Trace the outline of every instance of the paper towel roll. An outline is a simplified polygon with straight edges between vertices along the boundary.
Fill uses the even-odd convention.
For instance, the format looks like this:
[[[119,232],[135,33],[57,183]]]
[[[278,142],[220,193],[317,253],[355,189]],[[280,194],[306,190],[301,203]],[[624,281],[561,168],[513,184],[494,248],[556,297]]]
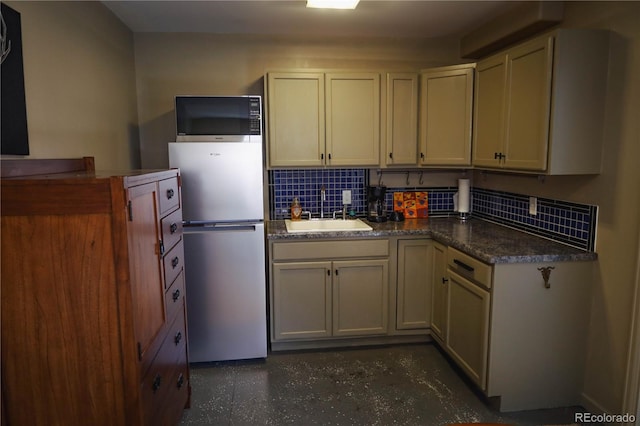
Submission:
[[[470,206],[470,184],[469,179],[458,179],[458,212],[463,213],[468,213]]]

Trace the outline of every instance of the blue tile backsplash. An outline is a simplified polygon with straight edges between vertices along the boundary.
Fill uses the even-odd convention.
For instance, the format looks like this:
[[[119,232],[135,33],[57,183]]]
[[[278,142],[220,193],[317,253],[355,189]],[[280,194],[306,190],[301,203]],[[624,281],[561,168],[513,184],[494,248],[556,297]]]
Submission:
[[[529,196],[525,195],[477,188],[471,188],[471,215],[528,232],[589,251],[595,251],[597,212],[597,206],[580,204],[538,197],[538,215],[529,215]],[[326,200],[324,204],[324,216],[329,217],[333,211],[342,210],[342,190],[350,189],[352,193],[352,203],[350,207],[359,216],[365,216],[367,207],[366,188],[369,184],[369,174],[367,169],[295,169],[291,170],[269,170],[270,218],[275,219],[290,218],[290,206],[294,197],[298,197],[304,210],[311,212],[314,217],[319,217],[321,188],[324,184],[326,191]],[[393,191],[428,191],[429,216],[443,216],[458,215],[453,210],[453,196],[457,191],[457,187],[387,187],[385,202],[388,212],[393,208]]]

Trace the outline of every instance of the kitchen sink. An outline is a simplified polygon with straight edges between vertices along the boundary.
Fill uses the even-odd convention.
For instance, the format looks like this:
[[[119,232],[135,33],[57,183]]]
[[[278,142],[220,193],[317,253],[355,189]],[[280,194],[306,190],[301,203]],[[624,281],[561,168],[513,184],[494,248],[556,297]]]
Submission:
[[[346,220],[338,219],[317,219],[294,221],[287,219],[286,218],[285,223],[287,231],[291,233],[300,232],[328,232],[351,231],[371,231],[372,227],[359,219],[350,219]]]

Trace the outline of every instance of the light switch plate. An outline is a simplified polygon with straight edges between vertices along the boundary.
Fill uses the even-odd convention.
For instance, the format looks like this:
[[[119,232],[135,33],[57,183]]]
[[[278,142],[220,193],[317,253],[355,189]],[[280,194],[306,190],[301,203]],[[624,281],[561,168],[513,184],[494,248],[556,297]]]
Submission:
[[[351,196],[351,190],[343,190],[342,193],[342,204],[344,205],[351,204],[352,201]]]
[[[537,198],[535,197],[529,197],[529,214],[532,215],[537,215]]]

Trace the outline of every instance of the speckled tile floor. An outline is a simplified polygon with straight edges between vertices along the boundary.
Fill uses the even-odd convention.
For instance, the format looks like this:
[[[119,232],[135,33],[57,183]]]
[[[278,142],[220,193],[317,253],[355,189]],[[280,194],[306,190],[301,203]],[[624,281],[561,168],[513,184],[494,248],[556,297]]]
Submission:
[[[271,353],[265,361],[231,362],[193,365],[191,369],[192,403],[190,409],[185,410],[181,425],[440,425],[465,422],[490,422],[516,425],[573,424],[574,412],[585,411],[579,407],[511,413],[498,413],[487,406],[453,368],[435,345],[423,344],[313,352]]]

